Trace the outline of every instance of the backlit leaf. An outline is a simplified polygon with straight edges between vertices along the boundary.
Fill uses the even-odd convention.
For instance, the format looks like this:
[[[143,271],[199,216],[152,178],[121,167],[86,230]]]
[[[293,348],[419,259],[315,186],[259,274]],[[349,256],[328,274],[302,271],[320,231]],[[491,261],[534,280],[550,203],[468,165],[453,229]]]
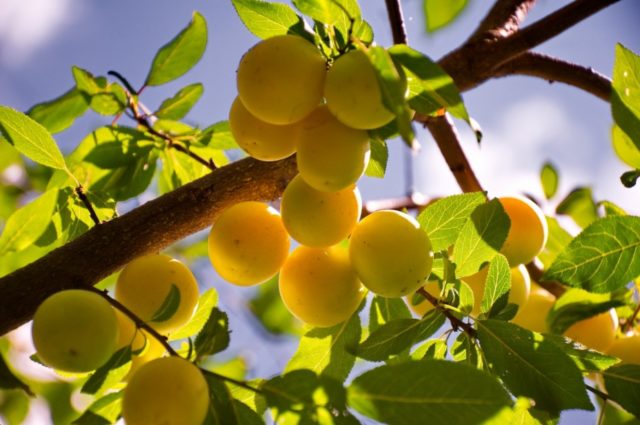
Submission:
[[[176,120],[182,119],[192,108],[202,96],[204,89],[203,85],[199,83],[194,83],[183,88],[172,97],[163,101],[158,110],[154,114],[157,118]]]
[[[541,170],[540,175],[541,182],[545,196],[548,199],[552,198],[557,191],[559,182],[558,174],[556,168],[550,162],[546,162],[543,166]]]
[[[428,32],[433,32],[446,26],[451,22],[464,10],[467,5],[467,0],[424,0],[424,8],[426,19],[426,28]]]
[[[310,34],[305,31],[303,19],[296,14],[294,10],[288,5],[260,0],[232,0],[233,5],[240,18],[250,32],[262,39],[270,38],[277,35],[290,34],[295,34],[310,38]]]

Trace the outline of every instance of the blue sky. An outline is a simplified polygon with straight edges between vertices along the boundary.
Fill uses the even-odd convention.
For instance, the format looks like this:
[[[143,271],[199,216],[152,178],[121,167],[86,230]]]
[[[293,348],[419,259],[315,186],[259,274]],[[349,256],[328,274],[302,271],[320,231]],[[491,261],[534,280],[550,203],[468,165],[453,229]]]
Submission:
[[[228,0],[138,0],[134,2],[122,0],[83,2],[68,0],[3,0],[0,10],[0,103],[24,110],[36,103],[58,96],[73,85],[70,65],[77,65],[99,75],[113,69],[125,75],[136,87],[142,83],[157,49],[187,24],[194,9],[203,13],[209,24],[209,46],[201,62],[183,78],[159,88],[148,89],[141,99],[152,109],[188,83],[203,82],[206,92],[187,120],[202,127],[224,119],[235,96],[235,72],[240,56],[258,40],[244,28]],[[492,81],[463,95],[470,113],[482,126],[485,136],[479,148],[464,123],[457,122],[465,148],[482,182],[492,195],[526,191],[542,198],[537,176],[544,161],[551,159],[560,169],[562,195],[578,185],[594,186],[596,200],[608,199],[618,203],[636,214],[640,214],[640,188],[624,189],[617,178],[626,168],[614,155],[609,135],[611,120],[608,104],[575,88],[526,77],[510,77]],[[619,42],[640,53],[640,3],[628,0],[612,6],[537,49],[596,69],[610,76],[613,64],[615,43]],[[488,8],[489,1],[474,1],[453,25],[433,35],[426,34],[420,0],[403,1],[410,44],[436,60],[465,39]],[[414,187],[424,194],[442,196],[460,191],[427,133],[418,131],[422,151],[411,161]],[[248,356],[255,376],[267,375],[281,368],[294,347],[285,342],[273,341],[260,348],[250,343],[263,336],[248,324],[235,334],[234,351]],[[403,196],[408,186],[403,168],[408,156],[400,141],[390,141],[391,155],[387,178],[383,180],[363,179],[361,187],[365,199]],[[383,1],[362,0],[363,16],[373,24],[378,44],[388,46],[391,41]],[[67,151],[90,131],[107,121],[94,114],[86,114],[73,129],[55,137]],[[221,295],[237,324],[248,317],[242,306],[249,293],[221,288]],[[526,22],[530,22],[567,3],[563,1],[540,0]],[[198,271],[201,281],[218,281],[211,271]],[[586,415],[568,415],[565,423],[579,423]],[[549,212],[553,210],[553,203],[544,207]]]

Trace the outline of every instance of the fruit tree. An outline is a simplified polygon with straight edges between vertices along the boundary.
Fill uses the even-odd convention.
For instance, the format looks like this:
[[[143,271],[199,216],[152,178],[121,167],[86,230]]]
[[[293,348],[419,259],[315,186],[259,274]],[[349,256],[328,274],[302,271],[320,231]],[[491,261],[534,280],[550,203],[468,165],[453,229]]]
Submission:
[[[233,45],[234,33],[210,38],[213,26],[225,28],[223,15],[194,12],[191,21],[157,51],[141,85],[134,73],[72,67],[73,88],[26,110],[10,103],[0,106],[0,423],[21,423],[238,425],[251,424],[473,424],[640,423],[640,200],[635,182],[640,178],[640,56],[623,44],[609,46],[614,65],[609,77],[589,67],[543,53],[546,44],[620,0],[576,0],[537,7],[536,0],[495,0],[491,2],[421,0],[420,20],[402,11],[415,4],[393,0],[378,4],[348,0],[217,0],[216,7],[231,9],[252,45],[238,54],[228,96],[214,99],[226,111],[212,123],[191,119],[209,81],[171,87],[202,60],[216,43]],[[591,190],[589,163],[579,164],[582,185],[568,191],[551,150],[532,187],[530,180],[509,194],[484,179],[499,167],[479,172],[480,148],[495,146],[496,132],[483,132],[477,108],[461,96],[500,77],[517,74],[562,84],[552,89],[583,91],[586,100],[609,108],[611,150],[626,169],[599,177],[623,196],[604,199]],[[444,34],[474,8],[483,12],[464,40],[436,61],[429,45],[409,39],[418,22],[430,33]],[[425,197],[415,187],[440,183],[417,178],[415,157],[422,147],[438,151],[456,188]],[[393,173],[400,156],[407,190],[396,197],[379,196],[381,184],[399,185]],[[526,144],[513,141],[517,156],[500,155],[494,160],[530,165]],[[554,122],[529,121],[514,122],[516,133],[549,129]],[[90,131],[69,144],[60,141],[80,131],[92,119]],[[487,106],[495,116],[508,116],[498,101]],[[568,147],[579,163],[582,146]],[[137,43],[139,27],[126,29]],[[513,187],[519,176],[503,176]]]

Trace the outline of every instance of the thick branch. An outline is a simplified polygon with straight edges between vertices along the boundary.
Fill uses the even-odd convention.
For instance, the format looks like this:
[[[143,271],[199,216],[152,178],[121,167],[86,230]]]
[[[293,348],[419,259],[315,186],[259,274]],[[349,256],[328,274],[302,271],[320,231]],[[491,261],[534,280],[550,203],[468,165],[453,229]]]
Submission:
[[[504,38],[518,31],[521,23],[525,18],[530,10],[535,4],[536,0],[497,0],[486,16],[481,22],[475,32],[471,35],[470,40],[485,39],[495,39]]]
[[[113,273],[138,256],[159,251],[178,240],[208,227],[222,210],[237,202],[251,200],[272,200],[280,197],[289,180],[296,174],[295,158],[269,163],[248,159],[242,160],[216,170],[202,178],[145,204],[126,214],[95,227],[75,240],[53,251],[39,260],[0,279],[0,336],[30,319],[38,305],[50,295],[60,290],[93,285]]]
[[[416,120],[420,122],[429,130],[436,142],[446,162],[460,187],[463,192],[469,192],[484,191],[481,185],[469,163],[462,149],[457,132],[450,118],[446,115],[435,117],[416,114]]]
[[[511,75],[525,75],[542,78],[550,82],[560,82],[574,86],[594,95],[605,101],[609,102],[611,91],[611,80],[607,77],[592,69],[588,68],[553,57],[533,52],[527,52],[501,65],[495,72],[495,77],[501,77]]]
[[[547,41],[610,5],[618,2],[620,0],[577,0],[526,27],[501,43],[500,49],[507,53],[512,57],[517,54],[522,53]]]
[[[393,40],[394,44],[407,44],[408,40],[406,30],[404,23],[403,14],[401,6],[400,0],[386,0],[386,7],[391,28],[392,32]]]

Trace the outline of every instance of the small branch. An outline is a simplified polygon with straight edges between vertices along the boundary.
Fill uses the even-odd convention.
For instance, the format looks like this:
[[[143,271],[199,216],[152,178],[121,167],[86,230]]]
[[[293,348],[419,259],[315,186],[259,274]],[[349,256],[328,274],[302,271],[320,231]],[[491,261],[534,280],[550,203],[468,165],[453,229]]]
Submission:
[[[599,397],[606,402],[611,398],[607,394],[600,390],[587,384],[585,384],[586,389],[591,392],[595,395]]]
[[[457,132],[450,119],[447,115],[435,117],[418,114],[416,114],[416,121],[421,122],[431,133],[444,157],[446,162],[463,192],[469,192],[484,191],[462,149]]]
[[[123,75],[116,71],[112,70],[111,70],[107,72],[107,75],[111,75],[117,79],[124,85],[126,89],[130,94],[135,93],[137,94],[137,92],[130,83]]]
[[[126,315],[135,323],[136,327],[145,331],[161,343],[169,354],[173,356],[179,356],[178,354],[168,342],[167,338],[159,333],[152,327],[145,322],[129,309],[117,300],[109,295],[107,290],[100,290],[94,287],[90,286],[85,289],[99,295],[109,302],[114,307]]]
[[[512,75],[525,75],[542,78],[552,83],[558,81],[579,88],[598,97],[604,101],[609,102],[611,93],[611,80],[607,77],[592,69],[576,64],[564,61],[558,58],[532,52],[527,52],[504,63],[495,70],[494,77],[502,77]]]
[[[393,39],[394,44],[408,44],[408,39],[404,22],[403,14],[401,5],[400,0],[385,0],[389,20],[392,33]]]
[[[560,34],[571,27],[577,24],[603,9],[619,1],[620,0],[576,0],[571,3],[513,34],[495,47],[502,50],[504,55],[508,55],[505,59],[524,52],[541,44]]]
[[[362,212],[362,217],[366,216],[376,211],[383,210],[397,210],[399,211],[405,209],[411,210],[412,209],[417,209],[425,207],[430,201],[429,199],[418,193],[415,193],[410,196],[400,197],[402,198],[396,198],[376,200],[369,201],[364,204]]]
[[[622,328],[622,332],[625,333],[631,330],[636,319],[640,313],[640,299],[639,302],[630,318],[627,319]]]
[[[425,298],[439,311],[449,320],[452,326],[456,330],[461,329],[471,337],[475,338],[477,333],[475,329],[468,323],[463,321],[455,316],[436,298],[421,287],[417,292]]]
[[[535,264],[532,262],[525,265],[532,280],[539,284],[539,285],[552,294],[557,298],[564,294],[566,291],[566,287],[558,282],[552,281],[545,281],[542,279],[543,275],[543,271]]]
[[[493,6],[474,32],[469,39],[470,41],[481,39],[497,39],[504,38],[518,31],[521,23],[525,18],[530,10],[535,4],[536,0],[497,0]]]
[[[82,185],[78,185],[75,189],[75,192],[89,212],[91,218],[96,225],[102,224],[96,213],[93,207],[86,194]]]
[[[235,385],[246,389],[253,392],[261,394],[263,390],[259,388],[253,386],[244,381],[237,380],[233,378],[222,375],[212,371],[206,369],[200,368],[202,373],[231,383]]]

